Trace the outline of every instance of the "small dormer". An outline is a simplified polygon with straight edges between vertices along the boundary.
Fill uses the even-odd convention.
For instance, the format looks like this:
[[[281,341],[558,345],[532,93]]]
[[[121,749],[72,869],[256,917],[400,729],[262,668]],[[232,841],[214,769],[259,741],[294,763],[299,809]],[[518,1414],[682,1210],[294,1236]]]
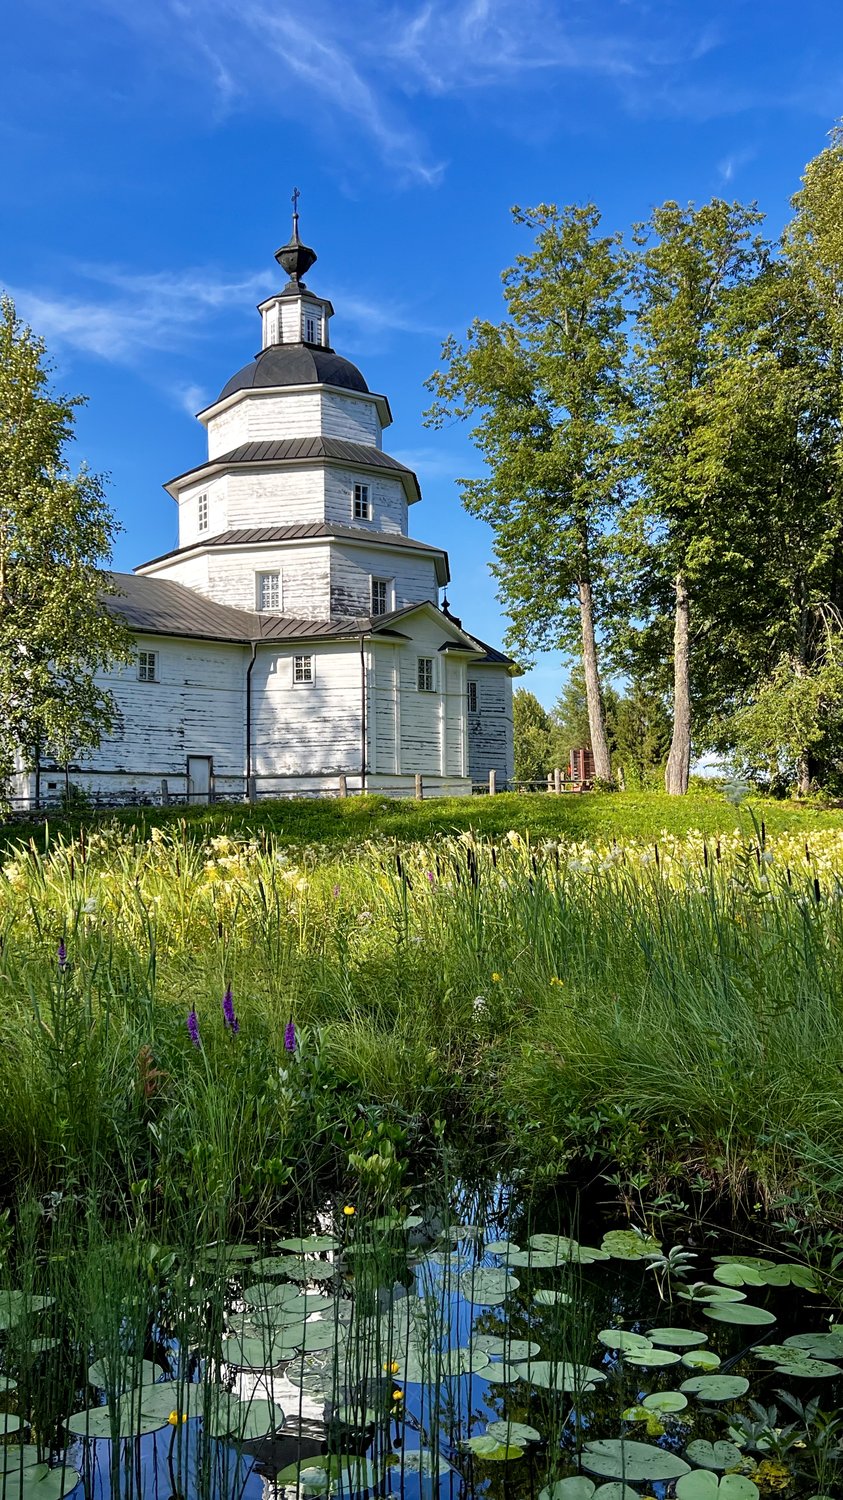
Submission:
[[[307,288],[303,277],[316,261],[316,253],[300,241],[296,193],[294,195],[293,226],[291,240],[276,252],[275,258],[288,275],[288,281],[280,293],[274,294],[259,305],[262,321],[262,348],[266,349],[281,344],[303,344],[313,348],[330,349],[329,322],[334,310],[329,300],[318,297]]]

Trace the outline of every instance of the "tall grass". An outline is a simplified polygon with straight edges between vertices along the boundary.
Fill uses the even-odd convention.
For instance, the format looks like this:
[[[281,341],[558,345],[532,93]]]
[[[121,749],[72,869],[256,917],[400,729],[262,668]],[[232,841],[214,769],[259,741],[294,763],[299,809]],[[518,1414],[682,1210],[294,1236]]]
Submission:
[[[339,854],[221,836],[204,843],[177,831],[134,842],[103,832],[41,852],[20,850],[0,872],[4,1046],[0,1054],[0,1170],[8,1186],[112,1195],[123,1213],[150,1215],[166,1193],[186,1194],[213,1226],[253,1223],[291,1192],[312,1195],[319,1180],[342,1173],[365,1135],[385,1123],[399,1132],[402,1150],[442,1132],[484,1143],[494,1159],[554,1172],[573,1167],[614,1171],[626,1187],[693,1178],[771,1202],[778,1194],[804,1207],[839,1190],[843,1155],[843,902],[843,833],[764,835],[749,823],[743,833],[597,845],[531,844],[513,832],[497,844],[465,834],[392,849],[376,842]],[[221,999],[231,985],[239,1030],[226,1025]],[[192,1042],[185,1022],[195,1013],[200,1039]],[[295,1025],[295,1049],[284,1046],[289,1021]]]

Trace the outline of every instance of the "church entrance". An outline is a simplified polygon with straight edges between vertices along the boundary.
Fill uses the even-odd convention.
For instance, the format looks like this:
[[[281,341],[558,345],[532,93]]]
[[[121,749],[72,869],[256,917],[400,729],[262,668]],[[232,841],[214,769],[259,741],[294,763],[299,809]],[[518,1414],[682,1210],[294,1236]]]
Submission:
[[[211,795],[213,768],[212,756],[189,756],[187,760],[187,798],[188,804],[201,803],[209,803]]]

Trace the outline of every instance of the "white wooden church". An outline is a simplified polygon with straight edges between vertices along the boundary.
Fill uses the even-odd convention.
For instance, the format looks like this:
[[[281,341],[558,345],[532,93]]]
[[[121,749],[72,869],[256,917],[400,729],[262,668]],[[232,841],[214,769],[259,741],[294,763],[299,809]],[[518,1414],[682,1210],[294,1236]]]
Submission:
[[[96,802],[270,796],[367,790],[394,794],[412,792],[421,774],[425,795],[466,794],[494,770],[501,786],[513,775],[511,660],[470,633],[439,599],[450,578],[447,553],[409,536],[408,513],[421,497],[415,474],[383,450],[382,435],[392,420],[387,397],[371,393],[360,370],[330,347],[331,302],[308,290],[304,280],[317,255],[301,242],[296,211],[291,240],[275,254],[288,283],[260,304],[262,349],[197,417],[207,431],[208,459],[164,486],[178,506],[178,548],[114,578],[117,595],[108,603],[125,617],[135,637],[134,662],[104,678],[119,708],[120,725],[95,753],[69,768],[69,780]],[[66,772],[45,763],[21,790],[27,799],[51,802],[63,794]]]

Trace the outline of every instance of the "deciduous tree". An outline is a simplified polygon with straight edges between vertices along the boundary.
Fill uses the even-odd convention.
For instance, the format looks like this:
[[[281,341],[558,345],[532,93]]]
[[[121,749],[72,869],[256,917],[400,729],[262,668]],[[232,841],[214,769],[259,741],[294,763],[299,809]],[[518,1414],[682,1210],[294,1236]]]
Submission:
[[[120,621],[102,605],[102,595],[112,590],[104,567],[118,526],[105,500],[103,480],[83,467],[73,475],[64,456],[81,398],[51,394],[44,342],[18,319],[12,300],[0,297],[0,784],[7,784],[15,765],[32,766],[45,749],[63,762],[80,749],[96,746],[113,721],[112,698],[97,680],[97,674],[127,654],[127,635]]]

